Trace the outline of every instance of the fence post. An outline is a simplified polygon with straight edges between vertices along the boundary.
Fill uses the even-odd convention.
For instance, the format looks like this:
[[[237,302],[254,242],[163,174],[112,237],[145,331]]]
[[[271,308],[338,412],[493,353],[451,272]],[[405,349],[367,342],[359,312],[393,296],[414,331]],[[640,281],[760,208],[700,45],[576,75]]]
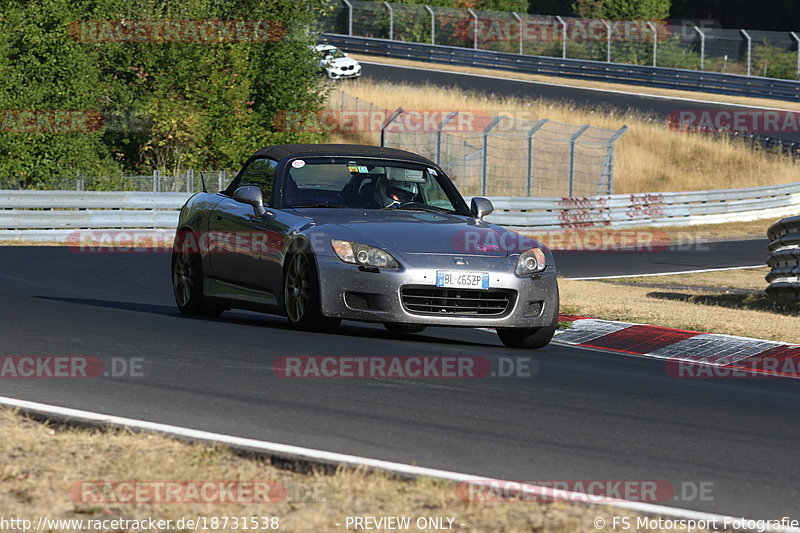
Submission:
[[[225,171],[223,170],[219,170],[218,173],[218,191],[223,191],[225,187]]]
[[[353,35],[353,7],[350,1],[346,0],[342,0],[345,5],[347,6],[348,10],[348,35],[351,36]]]
[[[385,146],[385,130],[399,115],[403,113],[403,109],[399,106],[384,122],[381,127],[380,134],[380,146],[383,147]]]
[[[705,39],[706,37],[702,30],[698,26],[694,26],[694,30],[700,35],[701,42],[700,51],[700,71],[704,70],[705,48]]]
[[[523,56],[523,22],[521,16],[516,12],[511,12],[518,22],[519,26],[519,54]]]
[[[429,5],[424,5],[425,9],[430,13],[431,21],[431,44],[435,46],[435,13]]]
[[[494,118],[490,124],[483,130],[482,134],[483,142],[482,165],[481,189],[484,196],[487,194],[487,184],[488,162],[488,138],[490,131],[506,118],[503,116],[499,116]]]
[[[435,162],[438,166],[440,164],[441,156],[441,139],[442,131],[447,124],[454,118],[458,115],[459,111],[455,111],[448,115],[439,125],[437,129],[436,136],[435,158]]]
[[[601,22],[605,25],[607,32],[606,55],[606,61],[610,63],[611,61],[612,39],[612,27],[610,23],[605,19],[601,19]]]
[[[193,169],[189,169],[187,175],[187,193],[191,193],[190,194],[194,192],[194,173]]]
[[[548,119],[542,119],[528,132],[527,139],[527,158],[526,181],[526,194],[529,198],[531,196],[532,186],[533,152],[533,137],[548,121]]]
[[[615,143],[629,128],[624,124],[608,141],[608,154],[606,163],[608,180],[607,181],[607,194],[609,195],[613,194],[613,175],[614,167],[615,147]]]
[[[478,48],[478,26],[479,22],[478,17],[474,10],[469,7],[467,10],[473,18],[474,29],[473,34],[473,48],[477,50]]]
[[[384,1],[383,4],[388,9],[389,17],[389,40],[394,40],[394,33],[393,31],[394,25],[393,8],[388,2]]]
[[[569,165],[568,188],[568,197],[572,197],[574,188],[575,147],[576,141],[590,126],[589,124],[583,126],[570,138],[569,145]]]
[[[794,32],[790,32],[790,35],[794,38],[797,43],[798,48],[797,57],[797,78],[800,79],[800,37]]]
[[[153,191],[151,192],[159,192],[158,190],[158,186],[159,174],[158,170],[154,170],[153,173],[153,180],[152,187]]]
[[[752,59],[752,40],[748,32],[744,29],[740,29],[740,31],[747,40],[747,75],[749,76],[751,75]]]
[[[653,66],[656,67],[657,65],[657,51],[658,35],[657,28],[655,24],[651,22],[647,22],[647,24],[653,32],[653,37],[654,41],[653,44]]]
[[[562,27],[562,58],[566,59],[567,55],[567,24],[565,20],[560,16],[556,16],[556,18]]]

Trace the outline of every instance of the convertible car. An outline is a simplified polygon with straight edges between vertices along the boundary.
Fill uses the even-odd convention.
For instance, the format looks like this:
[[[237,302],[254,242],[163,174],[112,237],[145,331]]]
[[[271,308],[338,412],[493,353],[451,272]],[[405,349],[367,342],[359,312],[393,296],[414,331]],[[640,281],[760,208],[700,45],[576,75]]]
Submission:
[[[469,207],[447,175],[433,161],[405,151],[371,146],[322,144],[270,146],[256,151],[226,190],[213,194],[202,192],[191,197],[180,212],[172,259],[172,278],[177,305],[183,314],[217,316],[226,309],[239,308],[284,315],[294,328],[316,330],[335,328],[342,319],[381,323],[393,334],[420,332],[428,326],[494,327],[503,343],[509,347],[538,348],[550,343],[557,325],[559,301],[556,270],[551,252],[541,243],[482,220],[493,209],[489,199],[473,198]]]

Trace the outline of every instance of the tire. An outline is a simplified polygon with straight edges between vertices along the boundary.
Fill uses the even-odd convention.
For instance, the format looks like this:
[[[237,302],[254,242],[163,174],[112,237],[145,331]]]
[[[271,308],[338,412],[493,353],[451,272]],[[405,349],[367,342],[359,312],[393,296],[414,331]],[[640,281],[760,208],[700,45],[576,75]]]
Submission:
[[[172,255],[172,274],[173,290],[177,306],[182,314],[193,316],[218,317],[223,311],[223,307],[207,304],[203,292],[203,280],[202,261],[199,249],[193,233],[181,229],[176,237]]]
[[[319,280],[314,259],[309,253],[297,252],[288,256],[285,263],[283,284],[284,290],[284,311],[290,325],[294,328],[303,330],[322,331],[335,329],[342,320],[326,317],[321,313]]]
[[[553,325],[536,328],[498,328],[497,333],[500,339],[505,346],[512,348],[537,349],[546,346],[553,339],[557,325]]]
[[[427,326],[423,325],[413,324],[385,323],[383,324],[387,331],[393,334],[399,334],[397,335],[418,333],[425,330]]]
[[[535,349],[542,348],[549,344],[553,337],[558,326],[558,314],[560,302],[560,297],[556,289],[555,306],[555,313],[551,324],[535,328],[497,328],[497,334],[503,344],[508,347],[512,348]]]

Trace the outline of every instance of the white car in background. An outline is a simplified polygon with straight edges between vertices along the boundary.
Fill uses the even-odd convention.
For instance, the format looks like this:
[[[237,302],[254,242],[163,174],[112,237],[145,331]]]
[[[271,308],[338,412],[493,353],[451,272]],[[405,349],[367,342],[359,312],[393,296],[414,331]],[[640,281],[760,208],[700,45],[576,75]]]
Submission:
[[[319,68],[323,70],[330,79],[334,80],[344,78],[355,78],[361,76],[361,64],[333,45],[321,44],[315,46],[314,50],[320,57],[319,64]]]

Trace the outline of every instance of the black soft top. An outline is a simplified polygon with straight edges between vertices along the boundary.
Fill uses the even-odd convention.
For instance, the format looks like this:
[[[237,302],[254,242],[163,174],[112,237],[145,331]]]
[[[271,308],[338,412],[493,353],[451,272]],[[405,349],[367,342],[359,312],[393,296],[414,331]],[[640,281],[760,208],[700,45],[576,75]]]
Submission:
[[[306,156],[346,156],[373,157],[385,157],[411,161],[429,165],[435,165],[431,161],[423,157],[407,151],[390,148],[366,145],[344,144],[288,144],[270,146],[259,149],[252,157],[269,157],[279,161],[289,156],[301,155]]]

